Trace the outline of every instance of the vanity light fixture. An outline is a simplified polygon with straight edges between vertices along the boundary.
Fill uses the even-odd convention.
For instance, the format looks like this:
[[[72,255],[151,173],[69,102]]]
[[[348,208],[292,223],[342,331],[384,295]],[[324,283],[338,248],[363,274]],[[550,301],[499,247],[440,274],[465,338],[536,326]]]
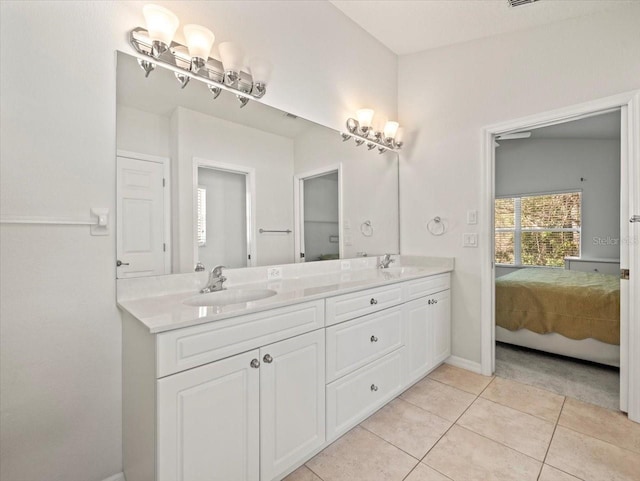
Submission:
[[[389,150],[394,151],[400,150],[403,144],[402,137],[402,130],[397,121],[387,121],[381,131],[373,128],[374,111],[371,109],[361,109],[356,112],[356,118],[351,118],[347,119],[346,126],[348,133],[341,133],[343,141],[347,141],[353,137],[357,146],[361,146],[366,142],[368,150],[372,150],[378,147],[379,153],[383,153]]]
[[[174,72],[181,88],[185,88],[192,78],[206,84],[213,95],[214,99],[218,97],[223,89],[236,94],[242,108],[252,99],[259,99],[265,95],[271,69],[269,62],[256,58],[249,63],[249,71],[244,70],[244,53],[236,43],[226,42],[219,45],[220,61],[209,56],[215,39],[214,33],[206,27],[193,24],[185,25],[183,30],[186,46],[173,40],[179,25],[179,19],[168,9],[155,5],[146,5],[143,10],[147,28],[137,27],[130,32],[129,41],[133,48],[140,54],[137,61],[147,76],[159,65]]]

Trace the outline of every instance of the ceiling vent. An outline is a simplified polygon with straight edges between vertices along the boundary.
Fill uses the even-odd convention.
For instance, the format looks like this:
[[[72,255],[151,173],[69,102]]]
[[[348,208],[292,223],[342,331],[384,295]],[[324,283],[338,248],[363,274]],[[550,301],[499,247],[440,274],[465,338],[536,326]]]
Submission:
[[[515,7],[533,3],[537,1],[538,0],[508,0],[509,4],[511,7]]]

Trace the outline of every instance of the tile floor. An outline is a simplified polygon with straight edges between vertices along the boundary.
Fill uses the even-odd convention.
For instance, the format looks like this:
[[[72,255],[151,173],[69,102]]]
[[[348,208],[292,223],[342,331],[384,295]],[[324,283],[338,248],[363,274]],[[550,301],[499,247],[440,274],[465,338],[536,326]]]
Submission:
[[[445,364],[332,444],[288,477],[284,481],[549,481],[640,481],[640,425],[629,421],[623,414],[539,388],[499,377],[486,377]]]

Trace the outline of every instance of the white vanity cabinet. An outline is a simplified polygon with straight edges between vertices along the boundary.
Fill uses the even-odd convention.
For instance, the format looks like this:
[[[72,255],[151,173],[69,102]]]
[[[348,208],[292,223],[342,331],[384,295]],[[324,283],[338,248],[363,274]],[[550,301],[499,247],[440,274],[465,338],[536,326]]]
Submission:
[[[324,444],[325,434],[324,333],[319,330],[158,380],[158,474],[157,481],[225,481],[232,480],[245,481],[272,480],[291,466],[306,460],[307,455]]]
[[[126,481],[278,481],[435,368],[450,355],[450,304],[449,273],[444,273],[370,288],[153,334],[127,311],[123,314],[123,424],[124,464]]]

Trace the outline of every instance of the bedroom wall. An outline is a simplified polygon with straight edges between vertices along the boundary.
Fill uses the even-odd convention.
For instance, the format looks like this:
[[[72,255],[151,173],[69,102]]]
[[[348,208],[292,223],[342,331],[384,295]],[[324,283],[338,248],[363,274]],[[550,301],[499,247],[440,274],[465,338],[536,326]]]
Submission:
[[[480,233],[479,245],[483,246],[491,232],[479,232],[478,226],[466,225],[466,211],[480,209],[482,132],[484,126],[640,88],[640,3],[602,13],[560,22],[541,27],[400,57],[399,62],[399,118],[409,131],[401,162],[401,252],[405,254],[453,256],[457,263],[452,278],[452,350],[454,355],[471,362],[469,367],[481,361],[480,313],[481,301],[480,280],[481,268],[478,248],[462,248],[462,234],[467,231]],[[439,215],[449,224],[447,233],[439,237],[431,236],[426,228],[426,221]]]
[[[0,229],[0,370],[0,478],[4,481],[98,481],[122,471],[121,414],[121,323],[115,300],[115,236],[91,237],[88,227],[2,225]],[[115,207],[116,81],[116,48],[128,53],[127,31],[143,23],[142,1],[5,1],[0,1],[0,122],[2,126],[0,144],[0,215],[87,218],[90,207]],[[265,103],[335,128],[342,128],[345,117],[365,104],[396,117],[397,58],[328,2],[162,1],[185,23],[200,23],[213,28],[218,42],[233,39],[242,43],[246,51],[269,58],[275,69]]]
[[[619,259],[621,247],[614,241],[619,238],[620,228],[620,139],[541,139],[531,138],[518,140],[500,141],[500,146],[496,148],[496,195],[500,196],[573,190],[582,190],[582,258],[598,258]]]

